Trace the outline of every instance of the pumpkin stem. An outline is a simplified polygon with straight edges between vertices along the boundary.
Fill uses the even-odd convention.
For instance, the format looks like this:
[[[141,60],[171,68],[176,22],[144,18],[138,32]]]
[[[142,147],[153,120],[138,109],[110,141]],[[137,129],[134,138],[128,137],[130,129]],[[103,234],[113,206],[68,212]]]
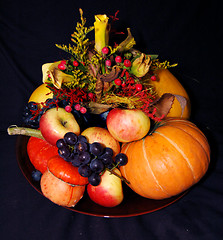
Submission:
[[[43,136],[42,135],[40,130],[36,129],[21,127],[15,126],[17,125],[13,125],[9,127],[8,127],[7,131],[9,135],[22,135],[36,137],[44,140]]]
[[[156,124],[154,124],[152,129],[151,129],[147,135],[152,135],[156,130],[158,128],[164,125],[165,124],[161,121],[157,122],[154,123]]]

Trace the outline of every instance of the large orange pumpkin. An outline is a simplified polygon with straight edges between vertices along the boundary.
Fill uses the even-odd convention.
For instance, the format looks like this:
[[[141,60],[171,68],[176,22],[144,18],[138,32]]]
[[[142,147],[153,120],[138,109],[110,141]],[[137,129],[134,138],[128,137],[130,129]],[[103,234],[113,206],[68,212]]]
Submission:
[[[150,85],[151,84],[155,87],[155,91],[156,91],[159,97],[160,97],[165,93],[170,93],[176,95],[178,95],[184,97],[187,101],[187,103],[184,109],[182,109],[181,105],[177,98],[175,98],[174,102],[167,116],[168,117],[180,117],[185,119],[189,119],[190,115],[190,100],[188,95],[185,89],[184,88],[174,75],[167,69],[164,69],[160,70],[154,71],[157,76],[157,80],[155,81],[150,81]]]
[[[122,174],[130,183],[129,185],[135,192],[144,197],[154,199],[164,199],[181,193],[189,188],[200,180],[206,172],[208,168],[210,160],[210,150],[208,142],[205,136],[196,125],[187,120],[181,119],[169,119],[162,122],[158,128],[152,133],[141,140],[125,144],[122,148],[122,152],[128,156],[128,161],[127,165],[120,168]]]

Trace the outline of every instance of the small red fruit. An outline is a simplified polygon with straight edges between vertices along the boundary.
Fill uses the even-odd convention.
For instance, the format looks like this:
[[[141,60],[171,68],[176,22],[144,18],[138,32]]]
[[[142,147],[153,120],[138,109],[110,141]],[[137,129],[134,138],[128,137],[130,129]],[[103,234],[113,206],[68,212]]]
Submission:
[[[109,53],[109,48],[107,47],[103,47],[102,49],[102,53],[106,55],[107,54]]]
[[[66,60],[62,60],[61,63],[62,64],[66,65],[64,64],[66,64]]]
[[[126,83],[124,82],[120,85],[123,87],[127,86],[126,85]]]
[[[65,70],[66,69],[66,65],[64,63],[60,63],[58,66],[59,69],[61,70]]]
[[[122,57],[120,56],[116,56],[115,61],[117,63],[121,63],[122,61]]]
[[[124,61],[124,66],[127,67],[131,67],[131,61],[127,59],[125,60]]]
[[[92,98],[93,100],[94,94],[90,92],[89,94],[88,92],[88,96],[91,100]]]
[[[141,91],[143,87],[142,84],[139,83],[135,85],[135,87],[137,91]]]
[[[79,111],[81,108],[80,104],[76,104],[75,106],[75,110]]]
[[[152,77],[151,75],[151,80],[154,81],[156,81],[156,76],[154,74]]]
[[[111,67],[111,60],[107,60],[106,59],[105,64],[107,67]]]
[[[69,105],[68,104],[65,108],[66,112],[71,112],[72,111],[72,107]]]
[[[87,112],[87,109],[85,107],[81,107],[80,110],[81,113],[83,114]]]
[[[73,66],[78,67],[76,66],[80,66],[79,65],[78,61],[74,60],[73,62]]]
[[[122,83],[121,79],[118,78],[114,80],[114,83],[118,86],[120,86]]]

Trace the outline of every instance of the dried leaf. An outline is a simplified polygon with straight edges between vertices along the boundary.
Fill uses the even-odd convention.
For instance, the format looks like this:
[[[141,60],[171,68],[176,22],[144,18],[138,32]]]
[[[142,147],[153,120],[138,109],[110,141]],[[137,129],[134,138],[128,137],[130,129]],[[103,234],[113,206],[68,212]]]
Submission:
[[[110,87],[111,89],[112,83],[108,82],[104,82],[103,91],[104,92],[105,92],[109,91]]]
[[[162,95],[152,106],[153,108],[157,108],[156,109],[155,117],[161,118],[164,114],[165,117],[169,112],[171,108],[174,101],[175,97],[174,95],[169,93],[166,93]]]
[[[179,102],[181,107],[181,118],[183,115],[183,113],[188,101],[187,100],[186,98],[180,95],[175,95],[177,94],[174,95]]]
[[[99,78],[97,78],[95,89],[96,98],[99,99],[100,99],[102,94],[103,88],[103,83],[101,79]]]
[[[58,89],[60,89],[63,82],[71,82],[75,79],[74,78],[72,75],[66,74],[65,73],[61,71],[56,68],[54,68],[54,69],[48,72],[48,74],[50,74],[53,85]]]
[[[98,114],[100,114],[110,109],[111,107],[111,105],[102,104],[94,102],[90,102],[88,107],[90,108],[91,113]]]
[[[117,66],[114,66],[111,71],[110,73],[101,75],[99,77],[102,81],[107,82],[111,82],[117,78],[118,78],[118,77],[120,74],[122,70]]]
[[[127,28],[128,34],[127,38],[124,41],[120,43],[118,47],[119,47],[118,50],[119,52],[123,52],[127,51],[133,47],[136,43],[134,38],[131,33],[130,28]]]

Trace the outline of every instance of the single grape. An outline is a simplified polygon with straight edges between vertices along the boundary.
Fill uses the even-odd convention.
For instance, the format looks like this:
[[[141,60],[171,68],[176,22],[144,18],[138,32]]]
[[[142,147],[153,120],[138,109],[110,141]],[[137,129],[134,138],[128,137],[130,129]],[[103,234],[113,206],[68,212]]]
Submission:
[[[24,124],[29,126],[33,128],[38,128],[39,124],[39,122],[37,118],[35,118],[31,115],[25,117],[23,117],[23,120]]]
[[[78,153],[79,151],[79,153],[82,152],[89,150],[88,149],[88,143],[84,142],[77,142],[77,145],[76,143],[75,147]]]
[[[30,102],[29,102],[27,106],[28,106],[28,109],[35,111],[39,108],[38,107],[37,103],[36,103],[32,101]]]
[[[106,165],[106,168],[111,169],[113,169],[115,166],[114,162],[110,163],[112,164]]]
[[[127,164],[128,160],[127,155],[123,153],[120,153],[116,155],[115,158],[115,163],[119,165],[119,166],[123,166]]]
[[[78,142],[83,142],[88,143],[88,141],[86,137],[82,135],[79,135],[78,138]]]
[[[93,172],[99,173],[103,171],[104,169],[104,165],[102,161],[100,159],[96,158],[97,159],[93,159],[90,163],[90,167]]]
[[[32,115],[27,115],[29,116],[23,117],[23,120],[24,124],[29,125],[32,117]]]
[[[100,184],[101,180],[101,176],[100,175],[96,173],[92,173],[88,178],[89,183],[94,186],[98,186]]]
[[[67,158],[66,156],[66,161],[71,162],[73,161],[75,157],[74,158],[75,155],[72,151],[71,153]]]
[[[22,114],[24,116],[22,117],[27,117],[31,115],[31,113],[29,109],[27,108],[29,107],[25,107]]]
[[[77,167],[81,166],[82,163],[79,159],[79,158],[78,154],[74,154],[72,157],[71,161],[69,162],[71,162],[73,166]]]
[[[107,165],[105,166],[112,164],[113,163],[113,159],[111,155],[102,155],[101,157],[100,155],[100,160],[105,164],[103,165]]]
[[[90,163],[91,159],[91,156],[89,152],[81,152],[79,155],[79,159],[81,163],[82,161],[82,164],[86,164]]]
[[[54,98],[50,98],[46,100],[45,104],[48,110],[49,109],[57,107],[56,103],[55,105],[55,99]]]
[[[92,172],[89,166],[87,165],[82,165],[78,167],[78,171],[81,176],[85,177],[89,177],[90,176]]]
[[[103,147],[99,142],[95,142],[91,144],[90,145],[90,153],[91,153],[95,156],[100,156],[103,152]]]
[[[58,151],[59,155],[65,160],[71,155],[71,151],[70,151],[69,147],[64,146],[64,147],[59,148]]]
[[[75,133],[71,132],[67,132],[64,136],[64,139],[67,144],[71,145],[75,145],[77,141],[77,135]]]
[[[67,147],[67,143],[63,140],[65,139],[59,139],[60,140],[57,140],[56,144],[57,148],[60,148],[58,149],[65,147]]]
[[[40,181],[42,174],[40,171],[36,170],[35,169],[32,173],[32,177],[34,181]]]
[[[35,118],[37,117],[33,118],[33,115],[30,120],[30,125],[31,127],[38,128],[39,124],[39,122],[37,118]]]
[[[41,117],[43,114],[42,110],[36,118],[36,119],[39,123]]]
[[[112,148],[106,147],[105,147],[103,152],[103,156],[106,155],[114,156],[113,155],[114,153]]]

